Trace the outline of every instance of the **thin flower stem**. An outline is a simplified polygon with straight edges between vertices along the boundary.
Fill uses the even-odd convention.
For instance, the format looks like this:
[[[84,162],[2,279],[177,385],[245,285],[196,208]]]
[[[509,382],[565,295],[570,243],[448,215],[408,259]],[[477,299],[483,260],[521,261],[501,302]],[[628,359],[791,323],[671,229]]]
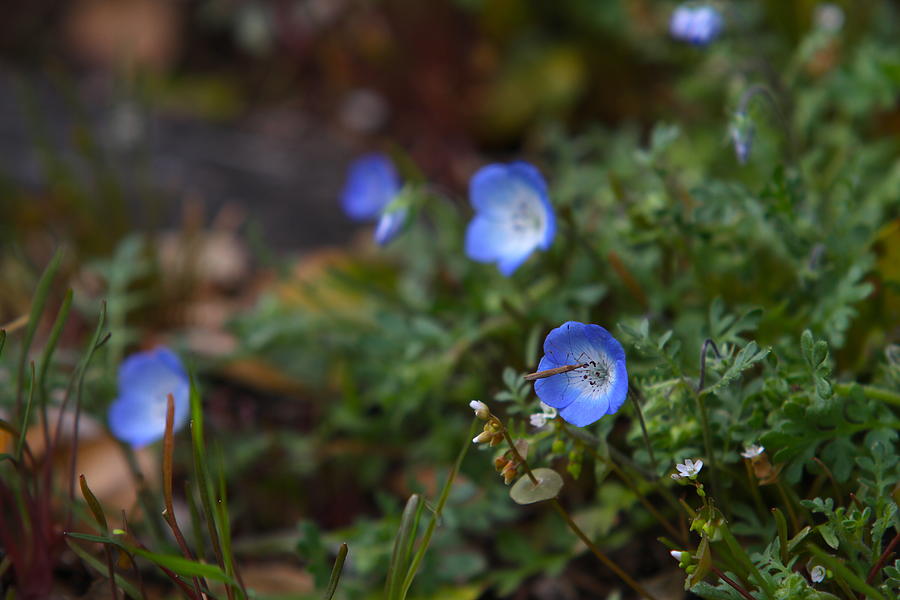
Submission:
[[[190,560],[194,559],[176,519],[173,500],[173,466],[174,444],[174,396],[170,393],[167,397],[167,406],[163,450],[163,491],[165,510],[163,514],[165,520],[169,526],[184,557]],[[200,580],[195,575],[192,579],[196,593],[201,595]],[[205,580],[204,587],[208,587]]]
[[[726,576],[724,572],[723,572],[715,566],[712,566],[711,569],[715,575],[719,577],[723,581],[730,586],[742,596],[748,600],[757,600],[751,594],[738,583]]]
[[[861,385],[854,383],[839,383],[834,385],[834,391],[841,396],[849,395],[851,391],[855,387],[859,387],[862,391],[863,395],[867,398],[880,401],[891,405],[900,407],[900,393],[873,386],[865,385]]]
[[[611,457],[603,456],[597,449],[592,446],[587,446],[596,459],[604,463],[612,470],[648,511],[667,531],[671,535],[683,543],[687,543],[687,536],[676,528],[646,499],[645,495],[640,491],[635,483],[621,468]],[[567,427],[563,424],[562,429],[571,439],[575,439]]]
[[[759,485],[749,461],[747,460],[743,460],[745,467],[749,484],[749,487],[759,514],[761,517],[765,518],[768,513],[766,509],[759,489]]]
[[[784,487],[783,482],[779,479],[776,484],[777,488],[788,513],[794,533],[795,535],[800,529],[800,523],[792,502],[787,493]]]
[[[900,531],[899,529],[896,536],[892,539],[868,574],[866,580],[867,585],[872,582],[877,574],[883,567],[898,544],[900,544]]]
[[[569,527],[604,565],[614,572],[618,576],[630,587],[641,596],[650,600],[656,600],[656,598],[639,583],[627,574],[593,543],[583,531],[579,527],[557,499],[555,498],[550,501],[554,508],[566,522]]]
[[[649,456],[653,465],[654,474],[658,474],[658,466],[649,437],[638,397],[641,394],[633,384],[628,387],[632,392],[630,395],[641,427],[643,438],[648,451]]]
[[[712,491],[714,495],[718,495],[717,465],[712,445],[712,438],[707,409],[703,394],[697,391],[695,395],[701,419],[701,423],[704,443],[704,449],[710,464],[710,474]]]

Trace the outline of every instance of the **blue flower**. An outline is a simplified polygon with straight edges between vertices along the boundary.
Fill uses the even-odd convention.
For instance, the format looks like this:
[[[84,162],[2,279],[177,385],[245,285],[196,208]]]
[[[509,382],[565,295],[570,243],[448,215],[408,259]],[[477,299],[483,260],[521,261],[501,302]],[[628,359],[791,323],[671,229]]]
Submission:
[[[538,247],[545,250],[550,247],[556,231],[555,217],[549,200],[546,183],[538,170],[528,163],[519,161],[506,164],[491,164],[480,169],[470,180],[470,201],[477,213],[468,226],[466,238],[466,252],[469,257],[479,262],[497,262],[500,272],[509,277],[530,255]]]
[[[175,409],[173,429],[177,431],[187,422],[189,410],[189,379],[178,357],[167,348],[161,347],[153,350],[139,353],[130,356],[122,362],[118,374],[119,396],[109,408],[108,417],[110,429],[117,438],[136,447],[142,447],[164,437],[168,394],[173,394]]]
[[[754,134],[754,129],[753,122],[745,112],[737,112],[735,115],[729,128],[729,132],[738,162],[743,165],[749,160]]]
[[[700,46],[706,45],[713,41],[722,32],[724,22],[720,12],[710,5],[693,6],[682,4],[672,13],[669,26],[670,34],[676,39]]]
[[[385,245],[399,233],[406,221],[408,213],[407,203],[399,201],[402,183],[390,159],[383,154],[369,154],[359,158],[351,165],[342,195],[342,204],[345,212],[355,220],[367,220],[378,219],[374,236],[376,242],[380,245]]]
[[[364,221],[373,219],[379,216],[398,193],[401,187],[401,182],[392,163],[388,157],[382,154],[368,154],[357,159],[351,164],[346,182],[342,194],[342,206],[347,215],[356,220]]]
[[[539,371],[580,364],[580,368],[536,380],[535,391],[542,402],[559,410],[559,415],[569,423],[581,427],[591,424],[605,415],[615,413],[625,401],[628,389],[625,353],[620,343],[605,329],[598,325],[569,321],[549,333],[544,343],[544,354],[538,367]]]

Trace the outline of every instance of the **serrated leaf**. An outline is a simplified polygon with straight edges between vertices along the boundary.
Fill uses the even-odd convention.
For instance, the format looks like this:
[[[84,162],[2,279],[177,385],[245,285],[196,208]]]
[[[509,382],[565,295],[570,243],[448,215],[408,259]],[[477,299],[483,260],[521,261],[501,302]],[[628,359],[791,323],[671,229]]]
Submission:
[[[531,470],[537,481],[536,486],[527,474],[521,477],[510,489],[510,497],[518,504],[526,505],[555,498],[563,487],[563,479],[555,470],[547,468],[539,468]]]
[[[759,349],[755,341],[750,341],[734,358],[732,363],[721,377],[715,384],[704,389],[701,393],[706,394],[714,393],[726,387],[739,378],[742,372],[750,368],[758,362],[764,359],[769,353],[770,349]]]

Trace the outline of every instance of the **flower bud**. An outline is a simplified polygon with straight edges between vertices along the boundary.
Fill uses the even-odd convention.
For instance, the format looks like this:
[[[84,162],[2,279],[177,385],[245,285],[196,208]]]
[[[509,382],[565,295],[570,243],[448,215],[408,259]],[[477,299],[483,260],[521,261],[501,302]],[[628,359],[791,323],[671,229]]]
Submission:
[[[488,420],[491,414],[489,409],[487,405],[480,401],[476,400],[472,400],[469,404],[470,408],[472,408],[474,412],[476,417],[482,420]]]
[[[502,474],[504,479],[504,483],[508,485],[514,480],[518,471],[515,465],[509,464],[504,470]]]
[[[494,459],[494,463],[495,469],[499,472],[503,470],[507,465],[510,461],[504,456],[500,456]]]
[[[474,438],[473,439],[473,443],[478,444],[485,443],[493,440],[492,439],[494,434],[487,431],[484,431]]]

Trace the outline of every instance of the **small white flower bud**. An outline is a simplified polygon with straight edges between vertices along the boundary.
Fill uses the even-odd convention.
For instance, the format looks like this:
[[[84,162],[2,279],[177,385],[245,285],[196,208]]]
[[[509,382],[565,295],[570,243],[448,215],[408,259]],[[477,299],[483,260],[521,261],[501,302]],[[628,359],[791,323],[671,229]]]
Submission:
[[[683,553],[682,551],[672,550],[671,552],[670,550],[670,555],[676,560],[680,562],[682,558]]]
[[[478,444],[488,442],[492,439],[494,434],[490,432],[484,431],[474,438],[473,439],[473,443]]]
[[[475,400],[471,400],[469,405],[473,410],[475,414],[479,419],[486,420],[490,417],[490,411],[487,405],[481,401]]]

